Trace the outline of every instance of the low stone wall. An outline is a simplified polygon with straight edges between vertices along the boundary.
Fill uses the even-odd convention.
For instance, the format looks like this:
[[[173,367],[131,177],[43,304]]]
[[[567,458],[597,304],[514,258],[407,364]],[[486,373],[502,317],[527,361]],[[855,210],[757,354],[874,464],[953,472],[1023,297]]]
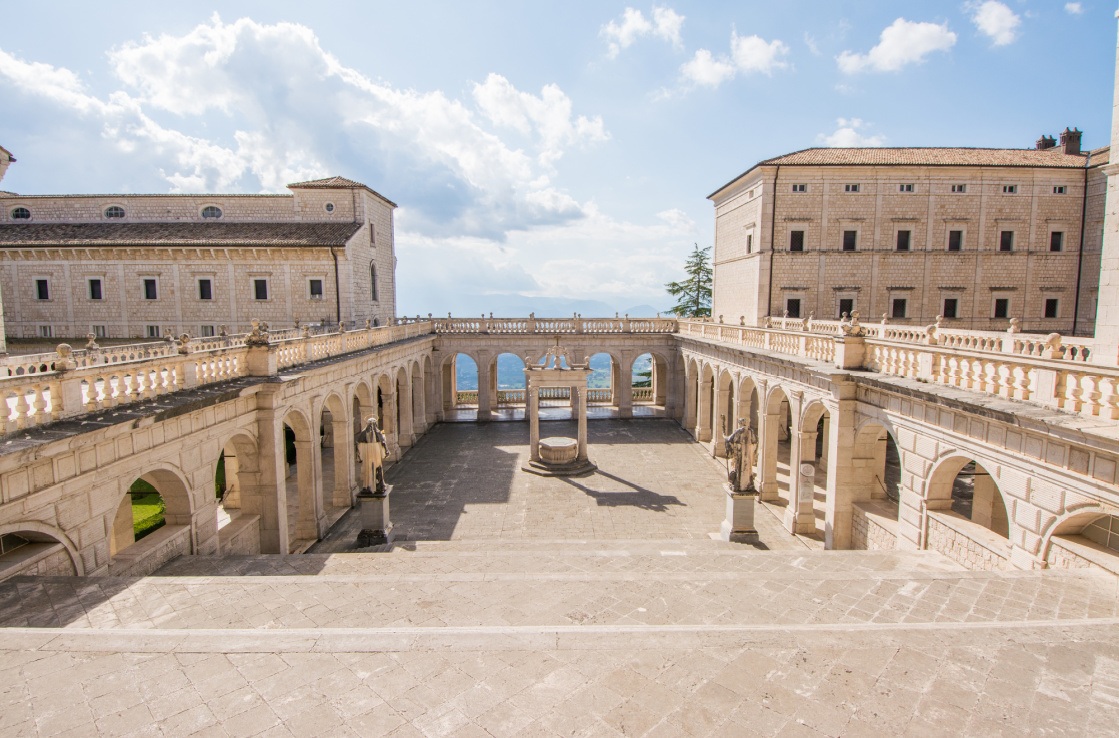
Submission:
[[[1058,536],[1052,538],[1046,558],[1047,567],[1057,569],[1092,569],[1114,575],[1119,575],[1119,556],[1115,552],[1103,547],[1080,535]]]
[[[852,548],[862,550],[894,550],[897,546],[897,507],[884,501],[873,500],[856,502],[853,507],[852,516]]]
[[[219,530],[219,549],[220,555],[239,555],[260,554],[259,515],[240,515]]]
[[[110,562],[108,574],[113,576],[137,577],[150,575],[165,563],[178,556],[190,554],[190,526],[184,525],[174,526],[166,525],[115,555]]]
[[[76,574],[75,568],[68,552],[61,543],[30,543],[14,550],[0,559],[0,582],[12,576],[72,576]]]
[[[1010,545],[1007,540],[953,512],[947,511],[928,511],[928,522],[927,548],[941,553],[970,570],[986,571],[1011,569],[1009,562]]]

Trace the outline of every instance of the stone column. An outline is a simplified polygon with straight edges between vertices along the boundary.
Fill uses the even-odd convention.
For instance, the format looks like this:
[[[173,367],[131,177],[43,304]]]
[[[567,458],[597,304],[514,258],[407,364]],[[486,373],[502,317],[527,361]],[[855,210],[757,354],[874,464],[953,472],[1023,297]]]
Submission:
[[[539,443],[540,439],[539,418],[539,388],[530,384],[526,389],[526,404],[529,422],[530,437],[529,441],[531,461],[540,462]]]
[[[839,390],[846,396],[839,400],[838,408],[830,413],[831,421],[826,442],[829,446],[828,457],[828,471],[825,522],[825,548],[830,549],[849,549],[851,545],[851,529],[854,500],[869,498],[869,489],[860,489],[858,472],[855,466],[856,405],[853,382]]]
[[[583,387],[572,387],[573,397],[576,392],[578,396],[577,408],[578,428],[577,434],[578,450],[577,460],[581,461],[588,461],[588,455],[587,403],[587,390],[584,385]]]
[[[715,441],[713,445],[713,456],[721,458],[726,456],[724,444],[722,442],[722,437],[730,432],[733,427],[733,418],[726,416],[726,411],[730,394],[729,390],[720,388],[716,392],[716,400],[712,415],[712,437]]]
[[[621,364],[629,362],[630,368],[628,373],[622,370],[621,366],[618,366],[613,378],[613,400],[618,409],[618,417],[623,418],[633,418],[632,365],[633,359],[627,355],[622,355]]]
[[[316,463],[318,458],[312,441],[297,439],[294,444],[296,449],[296,467],[299,508],[299,516],[297,524],[297,538],[303,540],[318,540],[321,536],[321,531],[323,512],[321,502],[321,474],[317,474]]]
[[[334,507],[350,507],[353,503],[353,495],[356,488],[356,481],[354,477],[354,445],[351,433],[352,421],[346,418],[334,418],[332,422],[334,475],[333,503]]]
[[[711,432],[714,421],[714,411],[711,405],[712,380],[704,380],[699,383],[697,409],[697,440],[701,442],[708,442],[712,439]]]
[[[1114,203],[1119,203],[1119,160],[1114,159],[1102,169],[1107,176],[1107,187],[1105,219],[1099,279],[1099,287],[1094,329],[1096,342],[1091,355],[1091,362],[1114,367],[1119,363],[1119,214]],[[1115,80],[1111,141],[1112,151],[1119,151],[1119,75]],[[1117,45],[1116,66],[1119,70],[1119,45]]]
[[[482,421],[492,420],[492,399],[490,390],[491,382],[490,360],[488,355],[479,355],[477,360],[478,382],[478,403],[477,420]]]
[[[815,431],[808,432],[798,429],[792,432],[790,460],[790,501],[786,510],[785,521],[786,529],[792,534],[809,534],[815,532],[815,515],[813,506],[815,486],[814,482],[816,469],[814,463],[816,439],[817,435]]]
[[[779,497],[779,490],[777,476],[778,448],[778,433],[777,426],[781,419],[778,414],[766,412],[760,415],[758,467],[758,477],[756,483],[759,489],[761,501],[776,501]]]
[[[259,516],[260,553],[288,554],[289,524],[287,515],[286,468],[283,423],[276,415],[273,407],[259,407],[257,414],[257,472],[254,479],[241,480],[241,514]],[[244,474],[244,463],[239,471]],[[270,395],[266,401],[273,400]]]

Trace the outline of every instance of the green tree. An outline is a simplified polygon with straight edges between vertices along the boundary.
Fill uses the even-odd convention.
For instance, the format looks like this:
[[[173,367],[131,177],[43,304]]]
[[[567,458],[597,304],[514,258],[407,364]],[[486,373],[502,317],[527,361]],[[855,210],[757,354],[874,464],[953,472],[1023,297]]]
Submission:
[[[677,304],[670,309],[679,317],[705,317],[711,315],[713,272],[709,259],[711,247],[700,248],[696,243],[693,252],[689,255],[685,265],[686,279],[678,282],[669,282],[665,286],[669,294],[677,300]]]

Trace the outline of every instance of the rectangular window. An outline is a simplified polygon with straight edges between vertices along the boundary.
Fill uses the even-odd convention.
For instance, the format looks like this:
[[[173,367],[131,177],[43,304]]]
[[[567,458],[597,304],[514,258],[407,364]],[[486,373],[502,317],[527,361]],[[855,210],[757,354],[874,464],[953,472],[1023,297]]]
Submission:
[[[897,233],[896,246],[896,250],[900,252],[906,252],[910,251],[911,231],[907,230],[899,230]]]
[[[906,314],[907,300],[902,298],[894,298],[891,302],[891,318],[905,318]]]
[[[88,281],[88,291],[89,299],[99,301],[103,299],[102,279],[98,278],[90,278]]]
[[[268,280],[263,278],[253,279],[254,299],[259,301],[268,300]]]
[[[1009,298],[997,298],[994,300],[993,313],[993,318],[1008,318],[1009,314]]]
[[[850,317],[854,310],[854,299],[850,298],[842,298],[839,300],[838,311],[839,315],[836,317],[842,317],[844,314]]]
[[[752,253],[752,234],[747,234],[746,241],[746,254]]]
[[[159,338],[160,334],[159,325],[146,325],[146,334],[148,338]]]
[[[792,193],[803,193],[807,192],[807,184],[792,184]]]
[[[107,338],[107,330],[106,326],[102,325],[94,325],[91,332],[94,334],[95,338]]]
[[[143,295],[145,300],[154,300],[158,299],[158,293],[157,280],[154,278],[143,278]]]
[[[999,251],[1006,252],[1013,251],[1014,239],[1014,231],[1000,231]]]
[[[847,184],[844,186],[845,190],[843,191],[850,193],[858,193],[860,190],[860,184]]]
[[[857,238],[858,232],[854,230],[843,230],[842,249],[844,251],[855,251],[857,246]]]
[[[904,193],[914,193],[914,184],[899,184],[899,192]]]
[[[1053,194],[1058,195],[1063,195],[1067,193],[1067,187],[1063,185],[1059,186],[1053,186]]]
[[[213,325],[200,325],[200,337],[211,337],[215,336],[215,329]]]
[[[786,298],[786,310],[788,314],[788,317],[796,318],[800,318],[801,304],[801,300],[798,298]]]
[[[805,232],[801,230],[790,231],[790,239],[789,250],[792,252],[803,252],[805,249]]]
[[[945,318],[950,318],[954,319],[958,317],[958,298],[947,298],[943,300],[942,315]]]
[[[50,298],[49,279],[35,279],[36,298],[39,300],[49,300]]]
[[[1059,299],[1055,298],[1046,298],[1044,304],[1044,318],[1059,318]]]
[[[39,325],[38,328],[38,334],[40,338],[52,338],[52,327],[49,325]]]
[[[375,224],[371,222],[370,225],[370,241],[371,245],[376,245],[376,231]]]
[[[1064,232],[1054,231],[1050,235],[1050,239],[1049,250],[1052,252],[1059,252],[1063,251],[1063,240]]]
[[[967,189],[967,184],[952,184],[951,187],[951,193],[966,193]]]
[[[948,244],[947,251],[962,251],[963,235],[963,230],[950,230],[948,236]]]
[[[1003,194],[1017,194],[1017,185],[1003,185],[1002,190]]]
[[[323,279],[313,278],[315,279],[309,279],[309,296],[311,300],[319,300],[323,299]]]
[[[213,284],[211,279],[207,278],[200,278],[198,281],[198,295],[200,300],[208,301],[213,299]]]

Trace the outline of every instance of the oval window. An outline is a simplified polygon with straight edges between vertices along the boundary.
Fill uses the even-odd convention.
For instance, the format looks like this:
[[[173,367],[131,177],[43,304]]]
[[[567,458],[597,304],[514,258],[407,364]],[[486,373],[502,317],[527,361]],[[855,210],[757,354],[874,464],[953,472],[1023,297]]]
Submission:
[[[16,207],[11,212],[11,218],[14,220],[29,219],[31,218],[31,214],[30,210],[24,207]]]
[[[331,213],[334,211],[334,207],[335,207],[333,203],[327,203],[326,202],[325,207],[326,212]]]
[[[104,216],[107,218],[125,218],[125,210],[119,206],[109,206],[104,212]]]
[[[203,218],[212,218],[216,219],[222,217],[222,210],[216,206],[207,206],[202,209],[201,214]]]

